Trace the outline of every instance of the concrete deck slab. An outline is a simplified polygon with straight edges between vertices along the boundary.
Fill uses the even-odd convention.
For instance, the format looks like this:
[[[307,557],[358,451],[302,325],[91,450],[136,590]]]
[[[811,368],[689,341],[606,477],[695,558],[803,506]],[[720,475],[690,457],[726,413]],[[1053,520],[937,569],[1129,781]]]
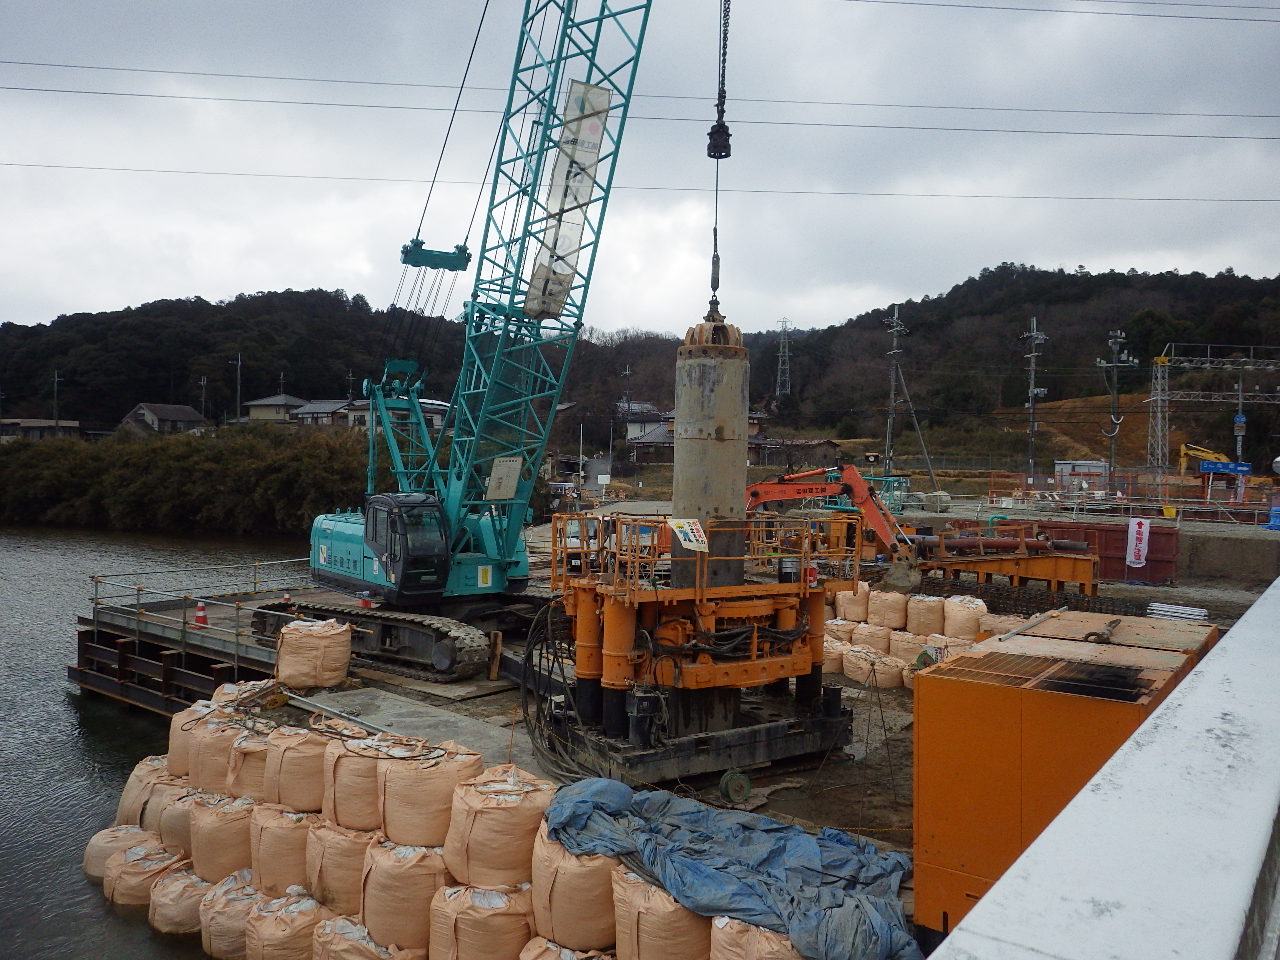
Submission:
[[[354,690],[321,693],[312,698],[316,703],[332,708],[359,720],[364,719],[404,735],[424,738],[434,742],[452,740],[480,753],[488,766],[512,762],[529,772],[545,776],[535,761],[528,737],[522,725],[502,727],[478,718],[467,716],[384,691],[366,688]]]
[[[516,683],[506,679],[490,680],[482,678],[446,683],[410,678],[370,668],[358,668],[352,671],[357,676],[390,684],[455,701],[472,699],[517,688]]]

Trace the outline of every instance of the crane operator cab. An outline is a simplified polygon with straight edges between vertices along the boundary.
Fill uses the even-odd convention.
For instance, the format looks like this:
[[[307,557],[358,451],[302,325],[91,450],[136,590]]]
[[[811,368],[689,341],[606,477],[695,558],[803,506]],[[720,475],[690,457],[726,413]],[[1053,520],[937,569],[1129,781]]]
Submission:
[[[318,516],[313,527],[311,566],[313,577],[319,582],[349,593],[374,595],[395,606],[410,607],[439,602],[449,577],[450,559],[448,532],[441,504],[435,496],[422,493],[389,493],[368,496],[363,513]]]

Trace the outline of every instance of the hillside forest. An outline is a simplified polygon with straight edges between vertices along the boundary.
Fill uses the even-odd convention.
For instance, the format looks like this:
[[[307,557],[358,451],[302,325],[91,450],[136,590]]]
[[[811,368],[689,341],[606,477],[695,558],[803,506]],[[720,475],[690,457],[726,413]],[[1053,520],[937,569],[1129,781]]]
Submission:
[[[903,374],[931,450],[1014,456],[1025,447],[1026,334],[1031,316],[1046,339],[1039,348],[1037,381],[1046,404],[1106,393],[1099,358],[1109,358],[1109,331],[1123,330],[1135,365],[1120,370],[1118,387],[1128,414],[1136,414],[1149,388],[1150,362],[1168,343],[1228,345],[1280,357],[1280,277],[1255,279],[1225,271],[1219,274],[1064,271],[1003,262],[939,294],[874,310],[832,326],[805,329],[805,318],[792,318],[790,396],[775,396],[778,331],[746,333],[752,360],[752,404],[770,414],[770,434],[882,439],[888,389],[889,320],[895,311],[906,332],[900,343]],[[362,380],[379,375],[384,357],[412,356],[427,366],[427,395],[448,400],[461,362],[462,328],[457,321],[371,307],[364,297],[337,290],[246,293],[216,304],[199,298],[158,301],[112,311],[63,315],[47,323],[0,324],[0,418],[58,418],[111,428],[139,402],[190,404],[216,424],[233,416],[238,356],[243,401],[283,392],[308,400],[360,397]],[[580,429],[587,445],[601,450],[622,436],[614,404],[625,396],[671,409],[675,337],[636,328],[605,332],[586,327],[562,399],[573,403],[558,419],[556,443],[576,447]],[[1215,449],[1231,450],[1231,407],[1174,408],[1175,431]],[[1280,451],[1280,404],[1250,408],[1245,454],[1261,472]],[[1174,374],[1173,387],[1235,390],[1235,373],[1207,371]],[[194,449],[177,456],[165,488],[175,490],[203,468]],[[327,490],[322,482],[306,491],[307,508],[349,501],[348,488]],[[1257,371],[1243,387],[1274,392],[1280,383],[1274,372]],[[82,512],[65,490],[54,514],[68,517]],[[237,456],[268,455],[247,439]],[[732,323],[734,303],[721,306]],[[1094,454],[1106,449],[1099,432]]]

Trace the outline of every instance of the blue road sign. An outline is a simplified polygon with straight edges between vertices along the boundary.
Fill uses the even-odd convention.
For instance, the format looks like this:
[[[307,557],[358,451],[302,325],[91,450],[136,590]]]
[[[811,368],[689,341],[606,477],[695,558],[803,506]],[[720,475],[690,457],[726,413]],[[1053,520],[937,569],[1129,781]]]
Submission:
[[[1241,425],[1245,424],[1248,420],[1244,414],[1236,414],[1233,418],[1234,424]]]
[[[1201,461],[1199,469],[1201,473],[1210,474],[1220,474],[1247,475],[1251,474],[1251,464],[1242,462],[1223,462]]]

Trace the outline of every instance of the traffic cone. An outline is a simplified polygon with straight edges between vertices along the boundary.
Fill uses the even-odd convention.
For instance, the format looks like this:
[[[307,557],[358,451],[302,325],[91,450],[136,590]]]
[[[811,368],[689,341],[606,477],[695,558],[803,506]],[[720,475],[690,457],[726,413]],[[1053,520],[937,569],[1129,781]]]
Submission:
[[[194,620],[191,624],[191,629],[203,629],[209,625],[205,603],[202,601],[197,601]]]
[[[293,604],[289,590],[285,590],[282,598],[282,602],[287,605]]]
[[[367,596],[362,596],[359,600],[359,607],[366,609],[371,609],[373,605],[369,597]]]

